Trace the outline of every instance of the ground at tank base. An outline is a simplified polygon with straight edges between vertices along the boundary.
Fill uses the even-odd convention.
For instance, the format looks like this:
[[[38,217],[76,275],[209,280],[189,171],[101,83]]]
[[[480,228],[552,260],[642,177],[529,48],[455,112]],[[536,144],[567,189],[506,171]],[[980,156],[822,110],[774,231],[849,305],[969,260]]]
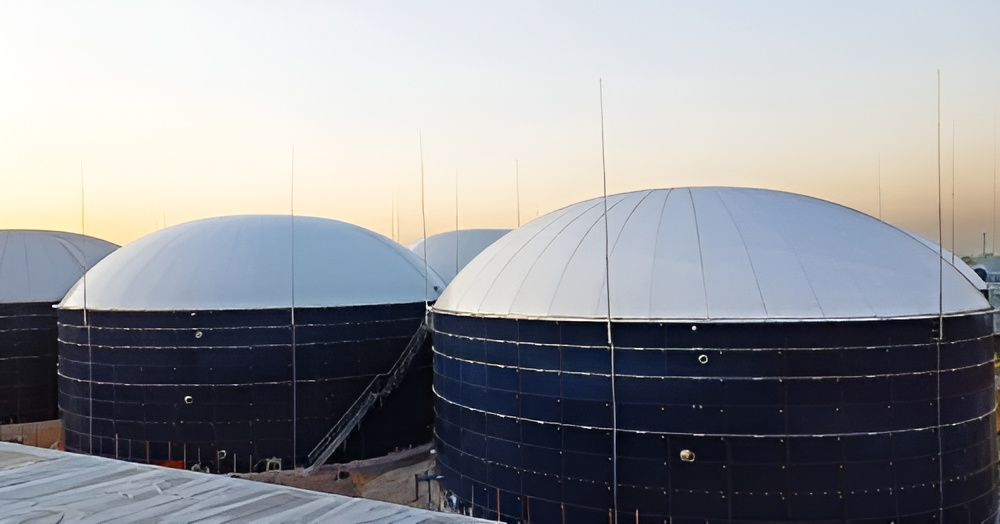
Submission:
[[[0,442],[9,442],[42,448],[61,449],[61,434],[62,430],[60,419],[16,424],[0,424]]]
[[[328,464],[321,467],[308,476],[303,476],[301,469],[234,475],[246,479],[356,497],[405,505],[416,508],[440,510],[440,492],[437,481],[430,482],[431,500],[428,504],[428,483],[424,481],[419,482],[419,495],[415,498],[415,475],[424,474],[435,467],[435,459],[430,443],[421,446],[370,459],[354,461],[344,464]]]

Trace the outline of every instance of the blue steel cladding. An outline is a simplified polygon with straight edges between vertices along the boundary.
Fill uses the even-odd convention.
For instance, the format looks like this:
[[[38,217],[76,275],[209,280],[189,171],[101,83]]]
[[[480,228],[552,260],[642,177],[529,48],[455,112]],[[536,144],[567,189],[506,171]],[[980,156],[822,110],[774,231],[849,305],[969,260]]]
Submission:
[[[58,419],[57,400],[56,371],[58,349],[56,329],[56,315],[51,303],[9,303],[0,305],[0,424],[35,422]]]
[[[280,457],[286,466],[300,463],[374,378],[390,369],[423,319],[424,303],[328,308],[296,308],[294,362],[290,310],[132,312],[88,311],[86,326],[81,311],[59,311],[59,406],[63,417],[67,449],[141,461],[183,460],[214,464],[220,450],[226,450],[226,459],[214,467],[223,470],[247,471],[263,458]],[[429,343],[397,391],[371,412],[335,459],[365,458],[430,440],[433,420]]]
[[[992,321],[989,313],[945,318],[943,343],[935,344],[936,319],[768,323],[614,323],[616,414],[612,408],[611,364],[605,323],[506,319],[434,313],[434,387],[436,395],[436,432],[445,487],[477,508],[477,515],[502,519],[538,522],[607,522],[613,503],[612,480],[617,466],[619,518],[640,521],[764,523],[777,521],[926,522],[992,522],[997,500]],[[617,415],[617,458],[613,460],[612,430]],[[682,449],[696,453],[693,463],[679,460]]]

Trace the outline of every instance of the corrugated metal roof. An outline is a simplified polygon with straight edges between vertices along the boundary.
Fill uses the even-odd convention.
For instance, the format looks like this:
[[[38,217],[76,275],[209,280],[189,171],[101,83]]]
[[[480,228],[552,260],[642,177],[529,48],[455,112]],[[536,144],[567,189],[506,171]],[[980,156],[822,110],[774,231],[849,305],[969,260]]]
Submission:
[[[268,522],[395,523],[444,523],[485,522],[471,517],[439,513],[382,502],[310,491],[222,476],[165,468],[0,442],[0,522],[78,523],[143,522],[181,523]]]
[[[610,249],[611,317],[628,320],[806,320],[892,318],[937,315],[939,307],[939,255],[928,242],[862,213],[824,200],[783,192],[751,188],[703,187],[638,191],[607,197]],[[541,318],[590,319],[606,317],[604,203],[599,197],[549,213],[504,236],[467,265],[450,284],[434,306],[436,310],[462,314]],[[969,279],[946,261],[943,273],[943,310],[945,314],[987,310],[990,306]]]

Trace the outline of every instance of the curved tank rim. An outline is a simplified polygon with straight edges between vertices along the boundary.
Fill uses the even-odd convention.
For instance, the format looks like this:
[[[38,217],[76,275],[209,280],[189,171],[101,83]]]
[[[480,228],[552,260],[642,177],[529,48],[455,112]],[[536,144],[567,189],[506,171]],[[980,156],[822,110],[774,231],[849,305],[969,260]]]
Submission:
[[[52,305],[53,309],[64,311],[108,312],[137,313],[192,312],[203,312],[224,311],[229,312],[248,311],[287,311],[293,309],[291,305],[268,307],[222,307],[200,308],[174,308],[166,307],[161,309],[157,308],[114,308],[71,306],[56,303]],[[313,309],[345,309],[361,307],[388,305],[421,304],[424,300],[404,301],[393,302],[381,301],[364,303],[360,302],[340,305],[322,304],[294,304],[294,310]]]
[[[994,308],[984,307],[983,309],[933,314],[889,316],[849,317],[764,317],[758,318],[742,317],[692,318],[610,317],[612,323],[708,324],[722,323],[729,324],[762,324],[858,322],[863,321],[868,322],[946,318],[954,318],[994,313]],[[460,317],[508,320],[534,320],[556,322],[608,322],[608,316],[596,317],[511,314],[507,315],[488,313],[473,313],[439,308],[431,305],[430,313]]]

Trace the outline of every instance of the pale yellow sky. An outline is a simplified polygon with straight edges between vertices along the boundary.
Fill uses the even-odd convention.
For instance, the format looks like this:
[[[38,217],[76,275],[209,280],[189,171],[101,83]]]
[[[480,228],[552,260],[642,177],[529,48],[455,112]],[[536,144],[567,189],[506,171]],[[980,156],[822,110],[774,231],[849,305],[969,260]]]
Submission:
[[[601,151],[598,79],[603,78],[609,191],[687,185],[732,185],[774,188],[819,196],[877,216],[879,157],[881,161],[883,219],[936,239],[936,69],[942,70],[942,161],[946,248],[951,246],[952,125],[955,131],[955,240],[958,253],[979,253],[985,231],[992,246],[993,184],[1000,81],[1000,4],[986,0],[942,3],[929,1],[595,2],[432,3],[374,2],[98,2],[0,1],[0,228],[79,230],[122,244],[160,228],[197,218],[240,213],[289,213],[294,149],[295,213],[336,218],[391,235],[392,194],[398,195],[402,243],[421,237],[419,135],[423,137],[429,234],[454,228],[457,174],[460,227],[515,227],[516,219],[514,163],[519,161],[521,210],[523,220],[601,193]],[[81,163],[87,210],[81,221]]]

